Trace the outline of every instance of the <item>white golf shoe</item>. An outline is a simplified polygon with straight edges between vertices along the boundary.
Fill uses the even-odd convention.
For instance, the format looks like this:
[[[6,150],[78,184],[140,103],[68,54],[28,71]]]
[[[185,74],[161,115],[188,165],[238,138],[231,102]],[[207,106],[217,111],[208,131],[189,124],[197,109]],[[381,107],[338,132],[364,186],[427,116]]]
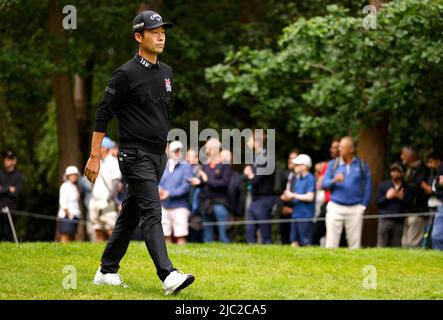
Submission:
[[[163,282],[163,287],[165,295],[169,295],[177,293],[183,289],[187,287],[194,282],[195,278],[192,274],[184,274],[177,270],[173,270],[167,277]]]
[[[118,286],[122,285],[123,281],[122,277],[119,274],[115,273],[110,273],[104,274],[100,271],[100,267],[96,273],[94,278],[93,283],[97,285],[104,284],[116,286]]]

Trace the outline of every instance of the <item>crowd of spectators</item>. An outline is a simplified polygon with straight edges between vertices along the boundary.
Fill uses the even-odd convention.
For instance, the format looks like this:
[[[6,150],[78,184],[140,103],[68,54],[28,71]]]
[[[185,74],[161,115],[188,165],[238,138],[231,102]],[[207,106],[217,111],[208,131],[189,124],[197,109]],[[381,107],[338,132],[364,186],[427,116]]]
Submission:
[[[233,164],[231,151],[223,149],[219,140],[210,138],[203,147],[208,160],[203,164],[199,160],[198,150],[186,149],[180,141],[170,142],[167,149],[168,161],[159,185],[159,196],[162,206],[162,227],[167,242],[183,245],[189,242],[239,242],[271,244],[277,242],[294,247],[311,246],[360,248],[365,213],[372,199],[375,198],[378,215],[377,247],[429,248],[443,249],[443,166],[441,154],[434,152],[428,153],[425,164],[420,158],[418,150],[413,146],[404,146],[398,160],[389,166],[389,177],[373,190],[372,175],[368,164],[356,154],[355,140],[349,136],[332,140],[329,151],[331,159],[313,164],[311,157],[295,148],[289,152],[286,170],[276,170],[271,174],[258,174],[256,169],[266,165],[267,152],[262,141],[252,136],[247,142],[247,147],[254,151],[253,162],[244,166],[240,172]],[[63,242],[74,241],[79,232],[79,222],[83,216],[86,221],[86,238],[91,241],[106,241],[110,235],[120,212],[125,192],[125,185],[119,168],[118,145],[106,136],[101,147],[101,167],[99,176],[94,184],[89,183],[75,166],[67,166],[60,189],[56,239]],[[17,158],[13,151],[7,151],[3,156],[3,167],[0,171],[0,207],[14,210],[24,181],[23,176],[16,170]],[[10,224],[5,214],[0,214],[0,240],[7,241],[11,240]],[[137,240],[141,233],[137,229],[132,238]],[[244,221],[243,225],[233,225],[232,221]],[[278,241],[274,226],[278,225]]]

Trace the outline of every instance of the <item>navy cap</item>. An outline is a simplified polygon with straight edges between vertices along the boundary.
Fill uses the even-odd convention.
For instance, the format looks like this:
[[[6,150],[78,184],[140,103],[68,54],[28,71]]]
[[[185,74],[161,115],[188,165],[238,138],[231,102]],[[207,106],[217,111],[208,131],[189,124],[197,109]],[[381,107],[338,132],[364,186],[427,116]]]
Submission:
[[[172,28],[176,25],[170,22],[163,22],[162,18],[157,12],[149,10],[150,11],[144,11],[140,13],[134,18],[133,23],[132,30],[134,33],[140,31],[144,29],[154,29],[160,27],[162,27],[166,29]]]
[[[15,159],[17,158],[16,155],[13,151],[9,150],[5,152],[4,151],[3,156],[4,158]]]

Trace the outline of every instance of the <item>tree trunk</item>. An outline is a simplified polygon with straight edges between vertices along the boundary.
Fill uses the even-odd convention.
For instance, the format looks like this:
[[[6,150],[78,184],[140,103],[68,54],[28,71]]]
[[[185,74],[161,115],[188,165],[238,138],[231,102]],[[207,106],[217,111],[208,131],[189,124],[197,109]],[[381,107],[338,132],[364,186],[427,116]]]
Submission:
[[[61,182],[66,166],[75,165],[81,170],[79,142],[75,108],[71,80],[68,74],[60,71],[60,67],[68,65],[60,53],[65,53],[68,51],[67,46],[67,39],[62,27],[62,10],[57,0],[49,0],[49,31],[57,47],[52,50],[52,60],[56,67],[56,69],[51,77],[57,112],[57,129],[59,153],[59,177]]]
[[[368,164],[371,171],[372,181],[372,195],[371,202],[366,211],[367,214],[375,214],[377,211],[375,200],[378,184],[384,179],[384,175],[386,162],[389,119],[389,115],[385,112],[382,117],[375,125],[368,128],[362,128],[359,133],[358,144],[358,150],[359,156],[363,158]],[[364,225],[362,237],[362,246],[375,246],[377,239],[377,219],[369,219],[364,221]]]
[[[359,133],[358,144],[358,150],[359,156],[363,158],[368,164],[370,168],[372,176],[372,195],[371,202],[366,211],[366,214],[373,214],[377,213],[377,207],[375,201],[376,194],[379,183],[384,179],[384,175],[387,156],[387,144],[389,132],[389,115],[387,112],[383,112],[379,121],[368,128],[362,128]],[[364,226],[362,236],[362,246],[375,246],[377,241],[377,233],[378,219],[368,219],[364,221]],[[378,11],[381,7],[382,3],[387,2],[382,0],[371,0],[370,4],[375,6]]]
[[[90,146],[91,120],[91,105],[92,93],[93,73],[94,63],[91,57],[87,62],[85,67],[87,76],[83,77],[77,74],[74,78],[74,102],[76,111],[79,134],[79,146],[82,156],[82,164],[86,163]]]
[[[262,1],[260,0],[241,0],[240,3],[240,22],[244,24],[260,21],[261,20],[262,8]]]
[[[55,66],[55,69],[51,79],[53,91],[55,98],[57,118],[58,156],[58,170],[59,182],[61,183],[65,168],[70,165],[76,165],[81,172],[81,158],[79,146],[79,139],[71,80],[68,74],[59,70],[67,65],[66,61],[62,55],[68,53],[67,38],[62,28],[62,22],[63,18],[61,5],[55,0],[49,0],[48,4],[49,18],[49,33],[53,41],[54,46],[51,51],[52,53],[51,59]],[[56,238],[58,236],[56,230]]]

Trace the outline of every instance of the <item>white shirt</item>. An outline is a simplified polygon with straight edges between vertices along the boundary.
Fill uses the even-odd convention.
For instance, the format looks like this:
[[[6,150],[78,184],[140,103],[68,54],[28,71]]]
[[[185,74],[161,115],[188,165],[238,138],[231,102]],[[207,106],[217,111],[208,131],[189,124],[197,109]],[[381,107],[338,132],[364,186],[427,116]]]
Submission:
[[[172,159],[168,159],[168,169],[171,174],[175,168],[175,166],[179,163],[177,162]]]
[[[428,201],[428,207],[431,208],[436,208],[442,205],[443,205],[443,202],[441,200],[434,196],[431,196]],[[436,192],[436,185],[435,180],[433,184],[432,182],[432,191],[435,192]]]
[[[92,197],[97,200],[107,200],[113,187],[114,181],[116,180],[120,180],[122,175],[119,169],[118,161],[115,157],[109,154],[101,161],[100,167],[99,174],[92,188]]]
[[[64,209],[68,209],[70,216],[69,218],[71,219],[74,217],[80,218],[80,212],[79,201],[80,197],[78,189],[76,185],[71,182],[72,181],[67,180],[61,185],[59,195],[59,206],[58,217],[65,218],[65,213]]]

